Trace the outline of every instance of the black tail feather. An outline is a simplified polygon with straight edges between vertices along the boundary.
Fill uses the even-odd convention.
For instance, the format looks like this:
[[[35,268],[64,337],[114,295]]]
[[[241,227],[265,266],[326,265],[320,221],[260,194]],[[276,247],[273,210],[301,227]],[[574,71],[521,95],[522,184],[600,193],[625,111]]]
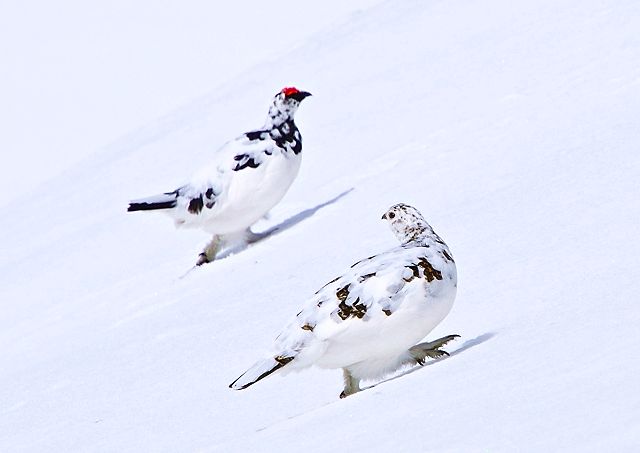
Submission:
[[[229,385],[230,388],[237,390],[241,390],[246,388],[258,381],[270,375],[284,366],[294,359],[294,357],[277,356],[277,357],[267,359],[258,362]]]
[[[179,194],[178,190],[171,192],[167,192],[163,194],[136,200],[129,202],[128,212],[168,209],[175,207],[177,204],[177,198]]]
[[[175,207],[177,204],[177,200],[171,200],[171,201],[148,203],[149,202],[133,202],[129,203],[128,212],[141,211],[157,210],[162,209],[167,209]]]

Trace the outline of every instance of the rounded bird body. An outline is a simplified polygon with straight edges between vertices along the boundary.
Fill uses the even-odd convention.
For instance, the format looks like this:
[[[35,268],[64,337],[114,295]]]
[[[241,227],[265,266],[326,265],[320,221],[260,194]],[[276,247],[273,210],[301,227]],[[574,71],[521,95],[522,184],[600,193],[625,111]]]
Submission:
[[[213,260],[225,237],[235,237],[239,234],[250,233],[249,228],[279,202],[286,193],[298,174],[301,162],[302,138],[293,118],[300,103],[309,93],[290,87],[280,91],[275,97],[264,125],[261,129],[248,132],[227,143],[215,153],[212,161],[194,174],[188,183],[171,192],[130,202],[128,211],[160,210],[171,216],[178,227],[200,228],[214,235],[212,241],[201,254],[197,265]]]
[[[350,382],[342,393],[346,395],[359,389],[357,385],[360,380],[379,378],[405,364],[420,363],[424,358],[414,347],[442,321],[452,308],[457,288],[457,275],[456,266],[448,247],[426,222],[415,208],[401,204],[391,208],[385,215],[395,233],[401,241],[401,245],[393,249],[357,262],[346,273],[327,284],[305,303],[303,308],[276,339],[273,358],[261,361],[232,384],[232,388],[245,388],[261,378],[269,363],[282,371],[301,369],[314,365],[324,368],[342,368]],[[428,350],[435,356],[446,354],[436,347],[436,351]]]
[[[216,235],[224,235],[241,231],[249,227],[261,218],[281,200],[297,176],[301,163],[301,154],[287,153],[266,140],[251,146],[269,150],[269,159],[249,171],[233,171],[238,163],[232,159],[241,151],[246,154],[250,149],[238,150],[239,146],[233,142],[227,145],[231,149],[226,150],[227,158],[200,171],[192,177],[188,193],[185,189],[185,196],[179,198],[176,208],[167,210],[167,214],[173,218],[177,227],[199,228]],[[196,215],[189,211],[189,203],[201,196],[203,194],[203,209]],[[208,189],[215,200],[209,201],[206,194]],[[208,201],[211,207],[206,207]]]

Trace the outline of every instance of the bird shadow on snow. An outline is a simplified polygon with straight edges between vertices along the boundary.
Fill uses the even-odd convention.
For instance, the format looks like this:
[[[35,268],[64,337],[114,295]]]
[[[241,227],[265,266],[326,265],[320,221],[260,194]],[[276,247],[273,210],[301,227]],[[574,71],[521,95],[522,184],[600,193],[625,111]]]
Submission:
[[[249,247],[277,234],[278,234],[291,228],[312,216],[319,210],[336,202],[354,190],[353,187],[332,198],[313,207],[300,212],[278,224],[273,226],[262,232],[255,233],[250,242],[239,244],[222,251],[218,257],[216,257],[216,261],[222,259],[229,257],[229,256],[243,251]]]
[[[362,392],[372,389],[383,383],[391,381],[420,370],[425,367],[430,366],[451,358],[473,347],[481,344],[493,338],[496,334],[495,332],[488,332],[466,341],[461,347],[450,353],[446,357],[428,362],[422,366],[415,366],[407,370],[375,384],[361,389]],[[264,431],[282,423],[286,422],[322,409],[328,406],[337,404],[343,400],[341,399],[336,399],[310,410],[291,416],[267,426],[263,426],[255,431],[259,432]]]
[[[413,373],[429,366],[437,364],[443,361],[448,360],[465,351],[473,347],[481,344],[493,338],[496,334],[495,332],[488,332],[466,341],[461,347],[448,354],[449,355],[439,359],[430,361],[421,366],[415,366],[401,373],[365,388],[362,390],[369,390],[383,383],[395,380],[407,375]]]

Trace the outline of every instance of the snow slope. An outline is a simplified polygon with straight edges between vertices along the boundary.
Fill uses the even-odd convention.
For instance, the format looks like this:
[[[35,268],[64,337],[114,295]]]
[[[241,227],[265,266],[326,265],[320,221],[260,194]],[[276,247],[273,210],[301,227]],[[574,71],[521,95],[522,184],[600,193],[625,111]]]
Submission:
[[[306,41],[279,60],[263,63],[205,96],[114,142],[108,149],[6,207],[0,242],[0,451],[533,451],[636,451],[640,445],[640,393],[637,389],[640,309],[637,303],[640,205],[638,201],[640,84],[640,4],[633,1],[422,1],[383,2]],[[416,205],[450,246],[458,263],[459,293],[452,313],[431,335],[461,334],[450,358],[402,373],[355,396],[340,401],[341,372],[320,370],[269,378],[240,393],[226,386],[259,357],[302,300],[356,260],[395,245],[379,215],[398,200]],[[273,91],[292,83],[314,93],[296,115],[305,143],[302,173],[261,229],[282,225],[281,231],[251,248],[178,278],[189,268],[207,236],[198,232],[176,232],[164,216],[126,214],[126,200],[177,186],[218,145],[239,132],[260,125]]]
[[[0,122],[2,129],[0,147],[3,151],[3,164],[0,168],[0,207],[26,188],[41,183],[99,150],[108,141],[132,128],[145,123],[251,68],[257,60],[272,59],[290,50],[293,42],[297,42],[339,20],[348,13],[370,5],[380,0],[330,0],[308,3],[302,11],[297,0],[214,2],[207,0],[129,1],[87,2],[79,0],[0,1]],[[286,24],[287,33],[274,32],[282,22]]]

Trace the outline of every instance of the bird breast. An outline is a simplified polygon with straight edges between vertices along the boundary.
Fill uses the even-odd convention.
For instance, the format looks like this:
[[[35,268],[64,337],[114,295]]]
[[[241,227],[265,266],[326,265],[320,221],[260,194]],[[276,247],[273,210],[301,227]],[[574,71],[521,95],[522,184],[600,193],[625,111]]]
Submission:
[[[300,155],[275,151],[272,155],[264,156],[264,161],[256,168],[245,168],[239,171],[232,172],[227,189],[221,194],[219,202],[208,212],[203,211],[205,229],[214,234],[226,234],[244,230],[261,218],[282,199],[297,175],[301,162]]]
[[[436,284],[439,288],[430,295],[427,294],[427,288],[423,282],[417,280],[407,284],[404,291],[405,297],[400,308],[390,315],[381,313],[366,320],[352,318],[339,325],[335,324],[326,326],[326,331],[318,330],[317,335],[326,338],[326,348],[324,354],[316,362],[317,366],[329,368],[343,368],[362,361],[390,358],[394,359],[419,342],[444,319],[452,307],[456,289],[452,284]]]

